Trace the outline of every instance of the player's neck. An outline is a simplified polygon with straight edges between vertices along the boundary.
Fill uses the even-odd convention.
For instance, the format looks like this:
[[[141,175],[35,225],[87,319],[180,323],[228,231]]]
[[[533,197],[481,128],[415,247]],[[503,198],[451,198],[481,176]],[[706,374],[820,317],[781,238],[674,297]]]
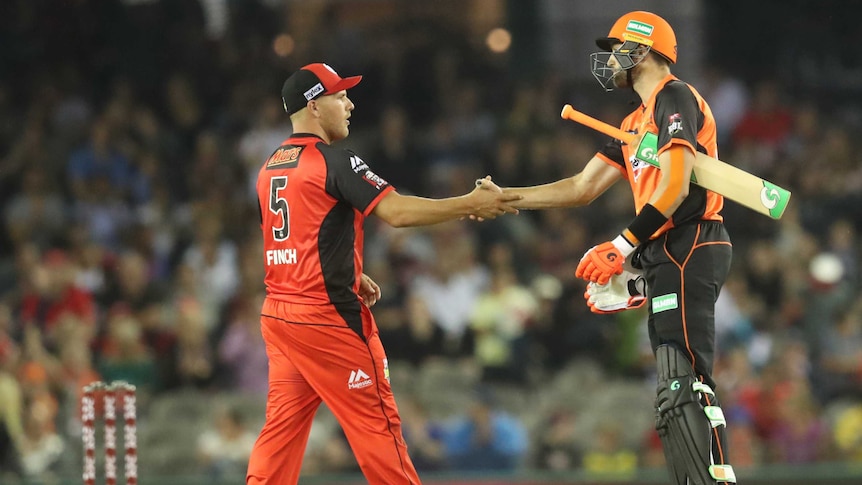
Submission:
[[[642,69],[634,83],[633,88],[645,104],[648,101],[661,81],[668,75],[670,74],[670,70],[663,67],[651,67],[650,69]]]
[[[322,139],[327,144],[331,144],[331,139],[324,129],[317,123],[312,120],[303,119],[293,120],[293,133],[307,133],[316,135]]]

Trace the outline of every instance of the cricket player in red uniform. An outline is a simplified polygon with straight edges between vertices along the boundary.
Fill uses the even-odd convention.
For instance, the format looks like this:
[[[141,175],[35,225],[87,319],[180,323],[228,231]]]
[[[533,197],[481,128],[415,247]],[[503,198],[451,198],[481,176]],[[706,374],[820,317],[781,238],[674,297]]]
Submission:
[[[606,36],[595,41],[602,51],[591,54],[593,74],[605,89],[632,89],[642,101],[623,121],[621,129],[644,137],[646,148],[636,152],[635,147],[613,140],[603,148],[575,176],[536,187],[504,189],[525,196],[516,206],[531,209],[587,205],[618,181],[626,179],[634,196],[636,216],[619,235],[588,250],[578,265],[575,276],[589,281],[587,295],[590,308],[597,313],[620,311],[648,302],[648,330],[657,365],[656,428],[660,436],[672,481],[677,485],[708,485],[737,482],[728,460],[725,435],[726,422],[714,392],[716,386],[712,376],[714,355],[714,305],[730,268],[732,246],[720,213],[724,201],[720,195],[689,183],[696,150],[717,158],[716,125],[709,106],[695,89],[672,74],[670,68],[677,60],[677,43],[674,31],[665,19],[650,12],[634,11],[619,17]],[[646,281],[646,298],[625,291],[615,302],[602,295],[603,303],[596,305],[597,292],[632,287],[628,282]],[[643,273],[642,277],[622,270],[626,260]],[[646,162],[646,156],[658,158],[660,169]]]
[[[518,213],[511,204],[521,196],[503,193],[487,176],[483,181],[490,191],[477,188],[465,195],[442,200],[401,195],[353,152],[329,145],[349,135],[349,119],[354,106],[346,92],[360,82],[361,76],[342,78],[326,64],[318,63],[303,67],[288,78],[281,89],[284,108],[289,113],[295,133],[281,144],[260,169],[257,184],[264,244],[263,257],[267,295],[261,313],[261,326],[269,360],[269,388],[265,424],[251,454],[247,475],[247,484],[296,485],[313,418],[321,402],[325,402],[340,424],[369,484],[392,485],[421,483],[402,438],[401,422],[389,383],[387,360],[370,307],[380,298],[380,289],[363,271],[363,223],[371,213],[395,227],[426,225],[464,217],[488,219],[506,213]]]

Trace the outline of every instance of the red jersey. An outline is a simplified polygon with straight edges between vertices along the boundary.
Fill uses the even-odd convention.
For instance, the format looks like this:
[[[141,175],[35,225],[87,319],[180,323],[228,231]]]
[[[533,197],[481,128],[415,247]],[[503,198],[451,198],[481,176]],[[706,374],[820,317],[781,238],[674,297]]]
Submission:
[[[358,289],[363,267],[363,221],[385,195],[395,188],[375,174],[364,161],[350,151],[331,147],[315,134],[293,134],[271,155],[259,171],[257,186],[263,236],[263,255],[267,297],[300,305],[332,305],[342,314],[344,309],[355,309],[358,316]]]
[[[686,146],[691,149],[717,158],[716,125],[711,110],[705,101],[695,89],[672,75],[668,75],[659,84],[652,96],[624,119],[620,129],[633,134],[649,132],[657,135],[657,154],[661,154],[675,144]],[[606,162],[617,168],[625,175],[632,189],[637,213],[648,203],[659,183],[660,170],[635,156],[634,146],[622,145],[617,139],[603,148],[597,155]],[[723,197],[691,183],[689,194],[664,226],[653,234],[653,239],[669,229],[687,222],[699,220],[722,221]]]

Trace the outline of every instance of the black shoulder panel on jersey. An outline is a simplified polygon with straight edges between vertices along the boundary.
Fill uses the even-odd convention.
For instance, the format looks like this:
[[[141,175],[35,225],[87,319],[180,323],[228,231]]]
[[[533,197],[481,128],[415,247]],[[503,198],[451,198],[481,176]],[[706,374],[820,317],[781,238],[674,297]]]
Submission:
[[[704,115],[700,110],[697,98],[687,84],[681,81],[675,80],[668,83],[657,93],[655,102],[654,121],[658,129],[658,148],[665,147],[673,138],[682,139],[688,142],[693,148],[697,148],[697,134],[704,122]]]
[[[362,212],[389,186],[388,182],[372,171],[368,164],[352,151],[333,147],[319,142],[316,146],[320,151],[326,165],[326,192],[338,200],[345,201],[355,208]]]

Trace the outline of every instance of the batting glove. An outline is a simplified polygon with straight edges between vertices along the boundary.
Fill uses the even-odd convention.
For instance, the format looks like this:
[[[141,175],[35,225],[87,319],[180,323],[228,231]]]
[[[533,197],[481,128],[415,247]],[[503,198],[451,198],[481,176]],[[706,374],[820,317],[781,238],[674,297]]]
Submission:
[[[627,241],[620,236],[613,241],[609,241],[593,247],[585,253],[578,265],[575,274],[576,278],[580,278],[603,285],[607,283],[612,276],[621,274],[623,270],[623,266],[626,256],[635,250]]]
[[[603,285],[592,282],[588,284],[584,295],[591,312],[598,314],[608,314],[642,307],[646,301],[646,281],[642,275],[627,271],[623,271],[620,275],[613,275],[607,283]]]

